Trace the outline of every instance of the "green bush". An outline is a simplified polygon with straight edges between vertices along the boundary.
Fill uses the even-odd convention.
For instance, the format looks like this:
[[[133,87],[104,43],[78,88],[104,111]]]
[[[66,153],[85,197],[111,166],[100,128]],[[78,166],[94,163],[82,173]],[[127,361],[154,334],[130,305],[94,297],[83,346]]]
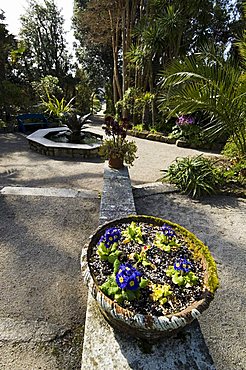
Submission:
[[[240,187],[245,188],[246,184],[246,157],[238,159],[229,161],[230,162],[225,164],[227,165],[222,166],[220,170],[222,175],[224,179],[224,185],[229,187],[236,186]]]
[[[168,169],[166,174],[163,179],[163,181],[168,181],[176,185],[183,193],[188,195],[194,198],[198,198],[204,195],[209,195],[216,192],[220,184],[223,180],[219,170],[215,166],[213,161],[204,157],[201,155],[195,157],[189,158],[182,158],[176,159],[175,163],[171,164]]]
[[[143,125],[141,124],[136,124],[138,125],[134,125],[133,128],[134,131],[142,132],[144,129]]]
[[[222,151],[222,154],[229,158],[236,158],[241,156],[241,154],[235,142],[230,138],[226,143]],[[245,139],[246,141],[246,138]]]

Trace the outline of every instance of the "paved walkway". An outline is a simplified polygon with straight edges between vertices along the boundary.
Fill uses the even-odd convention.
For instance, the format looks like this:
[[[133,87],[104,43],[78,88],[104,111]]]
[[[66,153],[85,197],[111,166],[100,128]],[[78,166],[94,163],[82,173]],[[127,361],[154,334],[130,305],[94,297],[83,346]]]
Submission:
[[[29,149],[27,141],[23,135],[10,133],[8,134],[0,134],[0,186],[20,186],[70,188],[85,189],[102,191],[104,161],[99,159],[77,160],[60,159],[44,156]],[[138,149],[137,155],[138,157],[130,169],[131,180],[133,185],[154,182],[158,180],[162,175],[161,170],[167,169],[171,162],[178,157],[191,156],[203,153],[196,150],[184,148],[180,148],[174,145],[146,140],[133,137],[127,139],[136,141]],[[103,120],[97,118],[91,125],[91,130],[98,133],[103,134],[101,126]]]
[[[205,152],[188,148],[182,148],[175,145],[168,144],[154,141],[146,140],[135,137],[130,137],[129,135],[128,140],[133,140],[136,142],[138,150],[137,153],[137,158],[134,162],[133,166],[129,170],[131,181],[133,185],[150,183],[156,181],[161,178],[163,174],[161,171],[167,169],[172,162],[178,157],[183,157],[199,155],[203,153],[205,155],[214,156],[215,154],[205,151]],[[97,119],[92,126],[94,131],[100,134],[104,133],[101,127],[102,120]]]
[[[72,161],[46,157],[30,151],[24,137],[18,134],[0,134],[0,189],[5,188],[0,196],[0,283],[2,296],[0,302],[0,368],[8,370],[32,370],[75,369],[79,368],[80,354],[77,349],[81,349],[81,330],[84,321],[86,289],[82,284],[79,266],[80,251],[88,237],[95,229],[98,223],[100,200],[97,195],[102,191],[104,162],[100,160]],[[164,169],[178,156],[194,155],[200,152],[171,145],[132,138],[138,145],[138,158],[129,172],[134,186],[144,183],[144,189],[136,189],[135,197],[139,213],[153,214],[176,220],[199,235],[204,242],[209,244],[219,263],[219,270],[222,286],[216,299],[213,311],[209,311],[202,321],[202,329],[217,366],[217,370],[242,370],[246,368],[245,352],[242,346],[245,339],[245,317],[242,313],[245,294],[243,268],[245,264],[245,246],[242,214],[245,214],[245,201],[234,198],[224,198],[219,202],[216,197],[207,202],[195,202],[179,195],[164,196],[161,187],[147,188],[146,183],[155,182],[161,175],[160,170]],[[94,130],[101,130],[98,121],[92,125]],[[211,322],[211,316],[215,318],[216,322]],[[22,188],[16,190],[13,186]]]

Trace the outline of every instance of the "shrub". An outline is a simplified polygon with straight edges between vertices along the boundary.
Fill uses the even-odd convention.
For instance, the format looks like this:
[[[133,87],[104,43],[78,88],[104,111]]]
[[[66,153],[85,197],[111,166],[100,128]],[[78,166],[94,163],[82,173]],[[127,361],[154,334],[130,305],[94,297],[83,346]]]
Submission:
[[[180,158],[176,159],[175,163],[171,164],[168,169],[166,174],[163,179],[163,182],[167,180],[172,183],[176,185],[183,193],[188,195],[194,198],[198,198],[203,195],[215,193],[218,187],[222,180],[219,170],[214,166],[214,162],[200,155],[195,157],[189,158]]]
[[[241,154],[235,142],[230,138],[226,143],[221,153],[230,158],[236,158],[241,156]]]

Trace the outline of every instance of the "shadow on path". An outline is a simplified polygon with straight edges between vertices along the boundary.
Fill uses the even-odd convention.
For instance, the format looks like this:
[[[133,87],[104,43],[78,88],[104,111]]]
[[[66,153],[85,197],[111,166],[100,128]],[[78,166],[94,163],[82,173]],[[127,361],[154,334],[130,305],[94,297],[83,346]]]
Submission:
[[[246,211],[246,200],[236,198],[219,196],[206,199],[200,202],[192,200],[185,196],[175,193],[165,193],[151,194],[152,189],[134,189],[134,195],[137,213],[156,216],[179,223],[197,235],[210,249],[217,263],[220,286],[210,307],[199,320],[203,334],[216,365],[216,370],[242,370],[246,368],[245,348],[246,336],[245,330],[241,330],[246,327],[246,317],[244,313],[246,291],[245,287],[246,245],[244,223]]]

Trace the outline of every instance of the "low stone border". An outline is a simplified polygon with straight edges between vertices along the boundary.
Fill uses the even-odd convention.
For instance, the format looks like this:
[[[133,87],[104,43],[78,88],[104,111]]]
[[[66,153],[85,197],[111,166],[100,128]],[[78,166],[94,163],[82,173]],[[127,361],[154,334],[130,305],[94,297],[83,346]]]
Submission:
[[[189,144],[187,141],[179,139],[171,138],[167,136],[160,132],[154,133],[152,133],[148,131],[141,131],[131,130],[127,133],[131,136],[149,140],[163,142],[169,144],[176,144],[176,146],[181,147],[202,150],[211,150],[216,152],[220,152],[223,148],[224,144],[220,143],[213,143],[205,145],[201,147],[194,144]]]
[[[62,143],[54,142],[50,140],[45,137],[48,133],[54,132],[65,131],[70,131],[66,128],[60,128],[41,129],[36,131],[27,137],[29,144],[29,148],[43,155],[51,156],[56,157],[61,157],[84,158],[94,158],[99,156],[98,152],[101,144],[96,143],[94,144],[84,144]],[[103,137],[97,134],[93,134],[101,138]]]
[[[154,141],[158,141],[170,144],[174,144],[176,143],[176,139],[172,138],[170,138],[167,136],[166,136],[159,132],[160,133],[152,133],[148,131],[142,131],[130,130],[128,133],[129,135],[140,138]]]

